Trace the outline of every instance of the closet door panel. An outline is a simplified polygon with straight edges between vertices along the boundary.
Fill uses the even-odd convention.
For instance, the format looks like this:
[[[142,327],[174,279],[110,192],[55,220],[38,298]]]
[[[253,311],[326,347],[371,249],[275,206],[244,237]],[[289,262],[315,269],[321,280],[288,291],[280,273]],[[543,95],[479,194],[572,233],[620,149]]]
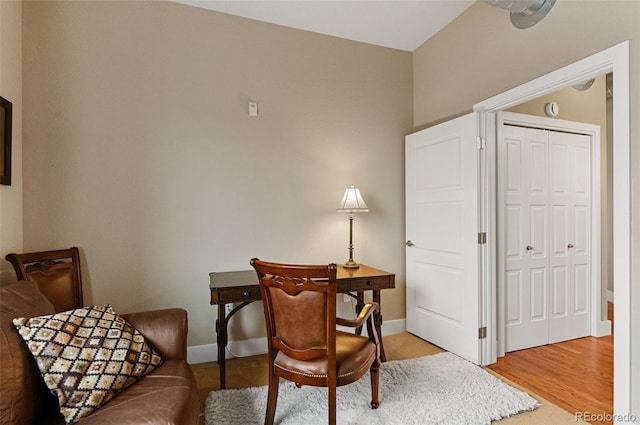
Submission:
[[[502,169],[499,173],[502,201],[501,219],[503,223],[504,259],[505,270],[503,277],[505,297],[505,350],[510,351],[546,344],[548,340],[549,292],[549,281],[548,258],[550,246],[549,240],[548,175],[548,144],[546,132],[542,130],[505,126],[504,138],[499,147],[499,165]]]
[[[551,315],[549,327],[549,343],[582,337],[589,335],[591,281],[589,256],[591,239],[590,195],[591,187],[590,138],[584,135],[554,132],[549,132],[549,150],[553,153],[550,158],[552,176],[550,194],[550,209],[555,210],[564,209],[567,213],[566,225],[562,229],[558,226],[552,225],[553,237],[554,241],[566,237],[566,251],[560,255],[551,255],[550,264],[553,269],[560,267],[566,268],[567,272],[566,294],[562,295],[566,306],[566,315]],[[561,304],[561,300],[553,299],[554,293],[551,301],[553,306]]]

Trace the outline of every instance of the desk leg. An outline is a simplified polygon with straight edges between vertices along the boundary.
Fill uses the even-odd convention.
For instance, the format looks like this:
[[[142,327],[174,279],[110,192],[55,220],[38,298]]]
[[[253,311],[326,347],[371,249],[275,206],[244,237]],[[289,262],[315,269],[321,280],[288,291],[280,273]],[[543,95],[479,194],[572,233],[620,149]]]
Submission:
[[[380,343],[380,354],[382,362],[386,362],[386,356],[383,343],[382,336],[381,328],[383,321],[381,310],[381,297],[380,290],[373,290],[373,301],[377,303],[380,307],[380,309],[376,314],[375,312],[374,321],[375,327],[377,331]]]
[[[220,389],[226,389],[226,347],[228,342],[227,329],[227,320],[225,314],[226,303],[222,303],[218,305],[218,318],[216,321],[217,343],[218,349],[218,356]]]
[[[358,316],[362,310],[362,309],[364,305],[364,291],[356,291],[357,297],[357,301],[355,311],[356,316]],[[357,335],[361,335],[362,333],[363,327],[361,327],[363,326],[357,327],[355,331]]]

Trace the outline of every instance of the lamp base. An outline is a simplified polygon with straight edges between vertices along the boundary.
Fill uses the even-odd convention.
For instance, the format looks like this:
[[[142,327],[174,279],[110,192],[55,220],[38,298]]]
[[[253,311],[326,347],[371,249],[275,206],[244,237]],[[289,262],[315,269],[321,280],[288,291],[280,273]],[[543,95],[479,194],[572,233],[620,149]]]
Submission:
[[[350,260],[346,262],[346,263],[342,265],[343,268],[348,269],[355,269],[359,268],[359,264],[352,260]]]

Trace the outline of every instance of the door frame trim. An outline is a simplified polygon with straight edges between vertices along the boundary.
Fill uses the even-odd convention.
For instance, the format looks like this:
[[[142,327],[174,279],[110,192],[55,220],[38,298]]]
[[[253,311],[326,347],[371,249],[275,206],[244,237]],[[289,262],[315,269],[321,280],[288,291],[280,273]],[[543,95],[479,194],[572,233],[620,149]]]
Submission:
[[[511,125],[570,133],[581,134],[589,137],[590,153],[590,174],[591,186],[589,211],[590,209],[590,268],[589,318],[589,331],[591,336],[605,336],[611,334],[610,321],[606,320],[606,312],[603,320],[602,314],[601,255],[601,173],[600,157],[601,153],[600,143],[601,129],[597,125],[530,115],[519,113],[498,111],[497,115],[498,119],[496,123],[497,134],[500,135],[499,125]],[[505,307],[504,300],[504,243],[497,247],[497,270],[496,277],[498,285],[497,292],[499,305],[504,308],[497,310],[497,357],[503,356],[505,352],[506,339],[504,311]],[[504,233],[504,223],[497,222],[496,231]],[[496,214],[503,204],[497,203]],[[496,193],[497,199],[500,200],[500,193]]]
[[[614,76],[613,99],[614,121],[613,136],[613,248],[615,253],[613,263],[615,280],[614,285],[614,414],[627,415],[631,408],[631,353],[630,308],[631,293],[630,278],[630,120],[629,103],[630,99],[629,68],[629,42],[625,41],[616,45],[474,105],[473,110],[478,113],[479,136],[485,139],[487,148],[484,157],[481,197],[481,225],[488,235],[486,253],[482,258],[481,287],[481,311],[483,323],[487,325],[487,342],[483,345],[482,360],[484,365],[496,362],[497,347],[496,284],[496,177],[495,173],[496,155],[496,113],[567,86],[611,72]]]

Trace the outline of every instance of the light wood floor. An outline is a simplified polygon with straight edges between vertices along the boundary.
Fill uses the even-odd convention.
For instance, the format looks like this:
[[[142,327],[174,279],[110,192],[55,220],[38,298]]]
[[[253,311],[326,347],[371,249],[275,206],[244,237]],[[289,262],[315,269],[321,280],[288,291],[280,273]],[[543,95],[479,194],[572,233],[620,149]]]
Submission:
[[[509,353],[487,368],[546,398],[569,412],[588,412],[592,414],[590,424],[611,424],[611,421],[596,420],[599,416],[605,418],[613,413],[613,335],[599,338],[588,337]],[[609,303],[608,317],[613,323],[613,304]]]
[[[524,388],[517,383],[504,378],[488,369],[489,373],[493,373],[506,382],[529,393],[541,403],[541,407],[532,412],[525,413],[496,422],[501,425],[569,425],[577,422],[574,414],[568,412],[534,391]],[[253,386],[267,385],[267,359],[266,355],[254,356],[227,360],[227,388],[241,388]],[[394,335],[386,336],[383,339],[388,360],[399,360],[435,354],[443,350],[408,333]],[[206,398],[210,391],[219,389],[219,375],[217,363],[212,362],[192,365],[197,380],[203,409]],[[384,397],[381,393],[381,402],[384,403]],[[205,419],[201,418],[200,424],[204,424]]]

